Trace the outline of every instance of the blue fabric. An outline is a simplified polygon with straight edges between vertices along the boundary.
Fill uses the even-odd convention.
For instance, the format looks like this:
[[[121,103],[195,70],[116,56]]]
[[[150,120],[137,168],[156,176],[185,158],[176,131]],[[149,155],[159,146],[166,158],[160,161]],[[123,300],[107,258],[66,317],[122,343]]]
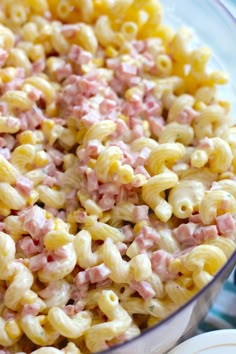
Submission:
[[[221,329],[236,329],[236,267],[235,269],[225,283],[222,289],[212,307],[209,311],[206,317],[200,324],[198,329],[198,333],[216,330]]]

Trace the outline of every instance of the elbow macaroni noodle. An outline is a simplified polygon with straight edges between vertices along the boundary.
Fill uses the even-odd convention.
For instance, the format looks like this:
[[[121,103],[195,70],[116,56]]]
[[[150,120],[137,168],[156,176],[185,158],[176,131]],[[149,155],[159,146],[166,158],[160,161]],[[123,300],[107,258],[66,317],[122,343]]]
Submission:
[[[186,27],[175,31],[162,23],[162,6],[157,0],[19,0],[16,4],[11,0],[2,0],[0,10],[0,297],[0,352],[44,354],[56,353],[85,354],[104,350],[139,335],[145,329],[157,324],[172,313],[210,282],[236,249],[236,129],[230,119],[230,103],[219,98],[218,86],[227,83],[226,73],[206,69],[212,53],[208,48],[191,46],[191,33]]]

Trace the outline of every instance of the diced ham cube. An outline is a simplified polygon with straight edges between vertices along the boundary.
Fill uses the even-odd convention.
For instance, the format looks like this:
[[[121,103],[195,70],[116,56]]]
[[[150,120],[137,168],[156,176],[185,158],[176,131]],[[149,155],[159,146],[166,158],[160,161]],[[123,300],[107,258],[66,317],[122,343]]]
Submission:
[[[144,108],[145,114],[148,116],[146,117],[160,116],[162,108],[161,103],[157,101],[153,98],[146,100]]]
[[[190,107],[187,107],[179,113],[176,120],[177,120],[177,122],[182,124],[186,124],[190,125],[195,118],[198,117],[199,113],[195,111],[195,110]]]
[[[32,87],[30,91],[28,93],[28,97],[32,100],[36,102],[36,101],[40,100],[41,97],[42,99],[42,93],[39,89]]]
[[[153,271],[159,275],[162,280],[167,280],[169,277],[169,273],[168,268],[170,261],[170,260],[174,257],[167,252],[163,250],[158,250],[154,252],[151,257],[151,262]]]
[[[6,321],[13,319],[15,319],[17,315],[17,313],[7,308],[4,308],[4,309],[1,315],[4,319]]]
[[[130,288],[138,292],[141,297],[145,300],[149,300],[155,296],[155,292],[151,285],[151,284],[146,281],[142,281],[138,282],[133,280],[133,281],[130,282]]]
[[[43,245],[39,242],[35,240],[34,240],[29,236],[25,236],[17,242],[17,247],[23,252],[26,257],[29,257],[41,252],[43,248]]]
[[[115,200],[114,195],[107,193],[108,194],[104,194],[100,200],[99,199],[98,204],[102,209],[103,211],[107,211],[112,209],[113,208],[115,204]]]
[[[149,173],[147,171],[144,166],[139,166],[137,167],[136,167],[134,171],[135,175],[140,174],[144,175],[146,178],[147,179],[149,179],[151,177]]]
[[[135,206],[134,209],[134,218],[136,223],[143,221],[148,220],[148,216],[149,208],[147,205],[138,205],[140,206]]]
[[[40,73],[44,71],[46,66],[46,62],[44,58],[40,59],[39,59],[32,64],[32,74],[36,74]]]
[[[89,170],[88,168],[86,172],[87,180],[87,188],[89,192],[92,192],[98,190],[98,182],[96,174],[94,170],[89,168]]]
[[[80,289],[81,286],[86,284],[89,283],[90,280],[89,275],[87,270],[83,271],[81,271],[76,275],[75,280],[75,284],[78,289]]]
[[[25,230],[30,234],[32,238],[37,239],[38,239],[43,236],[42,231],[46,222],[45,213],[41,208],[36,205],[27,210],[23,217],[23,225]]]
[[[143,237],[145,236],[141,234],[140,235],[136,237],[135,241],[137,244],[140,250],[145,250],[151,248],[154,244],[153,240]]]
[[[82,95],[88,98],[97,94],[99,86],[99,84],[98,82],[89,80],[85,78],[82,78],[80,81],[79,85],[80,91]]]
[[[90,140],[87,145],[86,152],[87,155],[93,158],[97,158],[101,152],[103,147],[101,143],[99,142],[101,141],[95,140]]]
[[[88,64],[92,58],[92,54],[84,50],[80,47],[76,45],[72,45],[71,49],[70,50],[68,55],[68,59],[75,62],[75,63],[79,65]]]
[[[91,284],[103,281],[108,278],[111,273],[110,269],[103,263],[99,265],[91,268],[91,269],[88,270],[88,273]]]
[[[0,49],[0,68],[4,65],[7,59],[8,55],[7,51],[1,48]]]
[[[119,241],[116,245],[119,251],[122,256],[125,255],[128,248],[129,247],[125,244],[127,243],[120,242]]]
[[[153,241],[155,243],[157,243],[159,241],[160,237],[159,233],[155,230],[155,228],[148,226],[144,226],[141,231],[141,232],[144,236],[145,239],[149,239]]]
[[[44,180],[43,178],[42,184],[47,186],[51,187],[56,184],[56,178],[54,177],[50,177],[52,176],[45,175]]]
[[[39,254],[30,258],[29,259],[29,268],[32,272],[39,271],[39,270],[44,268],[47,264],[47,256],[44,254]]]
[[[210,240],[212,239],[216,239],[218,235],[217,227],[214,225],[211,225],[207,226],[201,226],[197,228],[196,229],[193,234],[193,238],[195,242],[195,243],[200,244],[204,241]]]
[[[120,73],[125,74],[132,75],[136,75],[137,73],[137,67],[135,67],[135,66],[128,63],[122,63],[121,65],[120,63],[119,69]]]
[[[134,236],[132,228],[130,225],[126,225],[122,227],[121,230],[125,237],[124,240],[124,242],[128,243],[133,241],[134,240]]]
[[[40,304],[39,302],[36,302],[32,304],[26,304],[23,306],[22,315],[23,317],[27,315],[30,315],[37,316],[40,310],[41,305]]]
[[[21,176],[17,178],[16,183],[16,187],[20,193],[25,194],[23,195],[29,196],[33,188],[33,182],[31,180],[24,176]]]
[[[4,139],[6,144],[5,147],[6,147],[11,151],[14,147],[16,143],[16,139],[14,138],[15,137],[9,134],[4,134]]]
[[[72,74],[72,66],[68,63],[56,69],[55,73],[57,81],[61,81],[65,79]]]
[[[207,149],[211,150],[213,148],[213,144],[212,140],[207,137],[206,137],[202,139],[201,139],[199,143],[199,146],[197,146],[201,149],[205,149],[209,150]]]
[[[189,217],[189,222],[200,224],[202,222],[199,212],[198,214],[194,214]]]
[[[75,315],[76,311],[75,313],[75,306],[73,305],[68,305],[66,306],[65,306],[62,308],[63,310],[67,315],[67,316],[71,317],[71,316]]]
[[[62,27],[61,32],[64,36],[68,38],[72,38],[76,36],[80,29],[80,25],[78,24],[64,24]]]
[[[7,148],[0,148],[0,155],[2,155],[5,159],[9,160],[11,155],[10,150]]]
[[[8,109],[8,104],[5,102],[0,102],[0,114],[5,115],[7,115]]]
[[[100,103],[99,107],[100,113],[104,115],[108,115],[112,110],[114,110],[117,104],[114,100],[109,99],[105,99]]]
[[[190,223],[180,225],[176,228],[173,231],[173,235],[174,233],[176,239],[180,244],[184,248],[192,246],[195,244],[195,239],[194,241],[193,234],[194,232],[198,226],[198,225],[192,222],[188,222]]]
[[[161,134],[164,128],[165,122],[163,118],[161,117],[150,117],[148,118],[151,134],[157,137]]]
[[[227,213],[216,217],[216,225],[218,230],[221,235],[230,236],[234,234],[236,229],[235,222],[232,215],[229,213]]]

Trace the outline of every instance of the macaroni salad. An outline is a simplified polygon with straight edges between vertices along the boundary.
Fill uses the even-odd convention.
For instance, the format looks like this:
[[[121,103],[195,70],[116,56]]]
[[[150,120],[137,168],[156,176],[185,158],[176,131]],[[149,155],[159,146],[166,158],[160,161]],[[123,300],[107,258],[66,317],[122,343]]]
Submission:
[[[176,32],[162,23],[162,7],[157,0],[8,0],[2,0],[0,6],[0,280],[0,353],[69,354],[96,353],[137,336],[145,329],[158,323],[187,301],[211,280],[236,249],[236,129],[230,116],[230,104],[219,97],[217,86],[227,84],[227,77],[224,72],[208,70],[207,64],[212,54],[207,47],[191,48],[191,31],[182,27]]]

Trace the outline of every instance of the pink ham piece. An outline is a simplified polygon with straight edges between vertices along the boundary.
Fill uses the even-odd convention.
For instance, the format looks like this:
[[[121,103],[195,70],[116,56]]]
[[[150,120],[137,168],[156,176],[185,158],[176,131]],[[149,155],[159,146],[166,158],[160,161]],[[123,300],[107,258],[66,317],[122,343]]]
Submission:
[[[114,195],[107,193],[109,194],[104,194],[100,200],[99,199],[98,204],[102,209],[103,211],[107,211],[112,209],[113,208],[115,204],[115,200]]]
[[[7,115],[8,109],[8,104],[5,102],[0,102],[0,114],[5,115]]]
[[[21,176],[17,178],[16,183],[16,187],[19,192],[27,196],[29,196],[33,188],[33,182],[31,180],[24,176]]]
[[[30,315],[37,316],[40,311],[41,304],[38,302],[36,302],[32,304],[26,304],[23,306],[22,315],[23,317],[27,315]]]
[[[213,144],[212,139],[211,141],[208,137],[204,137],[206,138],[201,139],[199,143],[199,146],[197,146],[201,149],[208,149],[206,150],[210,149],[209,150],[213,149]]]
[[[194,119],[196,119],[198,117],[199,113],[195,111],[195,110],[190,107],[187,107],[179,113],[176,120],[177,120],[177,122],[182,124],[186,124],[190,125]]]
[[[55,74],[57,81],[61,82],[61,81],[65,79],[72,74],[72,68],[71,64],[66,64],[62,66],[60,66],[60,67],[56,69]]]
[[[144,147],[140,152],[137,157],[135,161],[134,166],[135,168],[139,166],[144,166],[151,152],[151,149],[147,148],[149,147]]]
[[[135,175],[137,174],[141,174],[145,176],[147,180],[148,179],[151,177],[149,173],[147,171],[144,166],[138,166],[134,171]]]
[[[32,87],[30,91],[28,93],[28,97],[32,100],[36,102],[36,101],[40,100],[41,97],[42,99],[42,92],[36,88],[34,88]]]
[[[115,109],[117,104],[114,100],[109,99],[105,99],[100,103],[99,108],[101,114],[106,115],[110,113]]]
[[[5,147],[6,147],[11,151],[14,147],[16,143],[16,139],[14,138],[15,137],[9,134],[4,134],[3,139],[4,137],[5,143]]]
[[[163,281],[168,279],[170,278],[170,274],[169,273],[168,268],[170,261],[173,257],[172,255],[165,251],[160,249],[154,252],[151,257],[151,262],[153,271],[158,274]]]
[[[7,148],[0,148],[0,155],[2,155],[5,159],[9,160],[11,155],[10,150]]]
[[[119,185],[111,183],[105,183],[100,186],[99,187],[99,193],[102,194],[109,194],[118,195],[120,191],[120,189]]]
[[[80,81],[79,84],[79,90],[81,95],[88,98],[96,95],[98,91],[99,85],[100,84],[96,81],[92,81],[87,79],[83,77]]]
[[[32,207],[31,207],[26,211],[22,217],[23,219],[23,226],[26,231],[30,234],[33,239],[38,239],[43,236],[44,236],[43,232],[45,224],[47,220],[45,217],[45,213],[44,212],[41,208],[36,205]]]
[[[26,257],[30,257],[37,254],[41,252],[43,248],[43,245],[39,242],[37,240],[33,240],[30,236],[25,236],[17,242],[17,247],[23,252]]]
[[[193,240],[194,240],[196,244],[200,244],[205,241],[209,240],[216,239],[218,235],[217,227],[214,225],[210,225],[208,226],[201,226],[197,228],[196,229],[193,234]]]
[[[75,303],[79,301],[80,300],[86,299],[87,294],[88,290],[88,283],[84,285],[79,285],[78,283],[78,289],[76,288],[72,291],[71,295],[71,299],[74,300]]]
[[[75,63],[79,65],[88,64],[92,58],[92,54],[84,50],[80,47],[76,45],[72,45],[72,46],[68,54],[68,59],[75,62]]]
[[[74,305],[69,305],[65,306],[62,308],[63,310],[67,315],[68,316],[70,317],[76,314],[75,307]]]
[[[199,225],[192,222],[190,222],[186,224],[182,224],[173,230],[173,233],[176,239],[182,247],[183,248],[185,248],[193,246],[195,243],[195,239],[194,241],[193,234],[194,232],[198,226]]]
[[[28,125],[29,129],[34,129],[40,125],[43,121],[45,118],[45,117],[43,113],[39,108],[33,107],[32,109],[25,113],[27,117]]]
[[[146,281],[142,281],[138,282],[133,280],[130,283],[130,288],[138,292],[141,297],[145,300],[149,300],[155,296],[155,292],[152,287],[151,284]]]
[[[96,173],[93,169],[89,169],[86,171],[87,181],[87,188],[89,192],[92,192],[98,190],[98,182],[97,178]]]
[[[216,224],[218,232],[222,235],[227,237],[228,236],[232,236],[235,232],[236,227],[235,225],[235,221],[230,213],[227,213],[216,217]]]
[[[80,29],[80,25],[78,24],[65,24],[62,26],[61,33],[67,38],[74,38],[76,36]]]
[[[55,177],[53,177],[46,175],[43,180],[42,183],[44,185],[51,187],[56,184],[57,181]]]
[[[140,251],[149,249],[150,248],[154,245],[154,244],[153,240],[145,238],[141,233],[140,235],[136,237],[135,242],[138,246]]]
[[[125,243],[129,243],[133,241],[134,240],[134,236],[132,228],[130,225],[126,225],[122,227],[121,230],[124,235],[124,241]]]
[[[147,117],[151,117],[156,116],[154,117],[160,116],[162,109],[161,103],[152,97],[150,96],[145,100],[144,111]]]
[[[202,223],[202,221],[200,215],[201,214],[194,214],[189,217],[189,222],[196,223]]]
[[[149,123],[149,127],[152,135],[158,137],[162,132],[164,128],[165,124],[165,122],[163,118],[161,117],[154,117],[150,116],[152,117],[147,118]]]
[[[46,66],[46,62],[44,58],[42,59],[40,59],[36,61],[32,64],[32,74],[36,74],[40,73],[44,71]]]
[[[0,68],[4,65],[7,59],[8,55],[7,51],[1,48],[0,49]]]
[[[2,316],[6,322],[7,321],[13,319],[15,319],[17,315],[17,313],[7,308],[4,308],[3,313],[2,311]]]
[[[149,219],[148,215],[149,209],[149,207],[145,205],[138,205],[140,206],[135,206],[134,209],[134,218],[136,223],[147,220]]]
[[[81,117],[81,121],[86,128],[88,128],[92,126],[95,123],[101,120],[101,115],[95,110],[91,109],[89,112]]]
[[[80,289],[80,287],[84,285],[89,283],[90,281],[89,275],[87,270],[83,271],[81,271],[76,275],[75,280],[75,284],[78,289]]]
[[[47,256],[45,254],[41,253],[42,254],[39,254],[30,258],[29,259],[29,269],[33,272],[39,271],[39,270],[44,268],[47,264]]]
[[[103,148],[103,146],[100,142],[99,140],[90,140],[87,145],[86,152],[87,155],[93,158],[97,158],[101,152]]]
[[[128,248],[128,247],[125,243],[121,242],[118,242],[116,245],[119,251],[122,256],[125,255]]]
[[[103,263],[99,265],[88,269],[88,273],[89,279],[92,284],[95,283],[97,283],[103,281],[108,278],[111,273],[110,269]]]
[[[57,281],[49,283],[49,285],[43,289],[38,292],[38,295],[44,299],[54,296],[55,294],[58,290],[58,288]]]
[[[158,242],[160,238],[160,235],[159,234],[155,229],[155,228],[148,226],[144,226],[141,230],[141,232],[144,238],[147,239],[151,240],[155,243],[159,243]]]

